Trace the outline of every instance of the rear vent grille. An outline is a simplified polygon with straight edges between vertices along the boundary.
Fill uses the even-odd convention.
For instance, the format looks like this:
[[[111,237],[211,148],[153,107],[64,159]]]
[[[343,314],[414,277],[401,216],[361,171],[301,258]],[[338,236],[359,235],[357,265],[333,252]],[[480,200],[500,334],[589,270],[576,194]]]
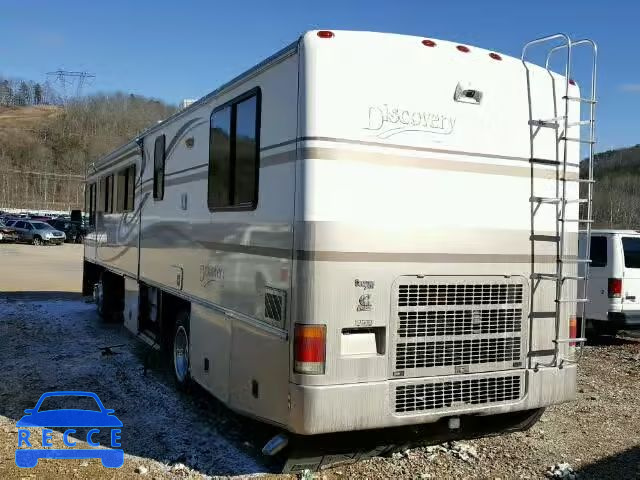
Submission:
[[[286,292],[278,289],[267,286],[265,287],[264,304],[264,318],[268,322],[278,326],[282,326],[286,317]]]
[[[424,306],[447,305],[482,305],[505,304],[518,304],[523,302],[523,285],[519,284],[404,284],[398,286],[398,306]]]
[[[441,409],[461,409],[469,405],[493,404],[513,401],[521,398],[521,376],[508,376],[492,378],[479,378],[423,384],[403,385],[395,387],[395,413],[409,413]]]
[[[404,311],[398,312],[399,321],[398,330],[398,335],[404,338],[408,337],[454,335],[506,333],[521,332],[522,309],[510,309],[466,310],[422,311]]]
[[[514,337],[510,338],[488,338],[457,340],[448,340],[432,342],[422,342],[400,343],[396,345],[395,369],[400,370],[418,368],[423,368],[503,362],[519,360],[521,351],[520,338]]]

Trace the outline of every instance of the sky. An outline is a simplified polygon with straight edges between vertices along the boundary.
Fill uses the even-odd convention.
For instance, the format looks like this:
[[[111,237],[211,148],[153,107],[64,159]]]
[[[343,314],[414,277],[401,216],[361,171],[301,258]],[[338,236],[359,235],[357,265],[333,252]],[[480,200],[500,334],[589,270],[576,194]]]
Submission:
[[[295,40],[304,31],[312,29],[340,29],[391,32],[455,41],[519,57],[523,44],[532,38],[564,31],[574,38],[590,37],[599,44],[597,128],[598,151],[640,143],[640,72],[639,50],[640,26],[640,2],[635,0],[581,1],[460,0],[450,1],[409,0],[229,1],[104,0],[100,1],[3,0],[0,18],[0,75],[40,81],[46,80],[46,73],[59,69],[90,72],[96,76],[84,93],[121,91],[158,98],[176,105],[185,98],[198,98]],[[577,56],[576,75],[582,72],[580,60]]]

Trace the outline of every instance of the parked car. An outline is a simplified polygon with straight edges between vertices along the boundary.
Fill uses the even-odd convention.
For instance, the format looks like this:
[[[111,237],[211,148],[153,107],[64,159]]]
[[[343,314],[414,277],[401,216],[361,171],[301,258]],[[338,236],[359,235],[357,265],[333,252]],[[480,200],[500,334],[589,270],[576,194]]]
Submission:
[[[83,226],[82,222],[71,221],[66,219],[61,219],[57,218],[59,219],[48,220],[47,223],[56,229],[65,233],[67,242],[78,243],[83,243],[84,238],[87,232],[86,228]]]
[[[15,242],[19,240],[19,236],[16,230],[6,225],[0,220],[0,243],[9,242]]]
[[[640,231],[622,230],[591,230],[589,275],[587,295],[589,301],[585,309],[587,331],[596,334],[614,334],[619,330],[640,330]],[[585,234],[580,234],[580,248],[583,253],[585,246]]]
[[[66,236],[64,232],[57,230],[53,227],[45,222],[28,220],[20,220],[15,222],[12,226],[18,233],[20,237],[20,241],[24,241],[32,243],[35,245],[52,244],[60,245],[66,240]]]

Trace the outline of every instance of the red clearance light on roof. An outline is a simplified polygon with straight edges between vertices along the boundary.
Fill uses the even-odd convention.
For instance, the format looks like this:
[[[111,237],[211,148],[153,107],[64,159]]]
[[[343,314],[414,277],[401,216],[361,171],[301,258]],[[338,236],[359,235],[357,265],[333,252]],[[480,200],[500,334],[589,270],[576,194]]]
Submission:
[[[467,47],[462,45],[459,45],[455,48],[460,51],[466,53],[467,53],[471,50]]]
[[[499,54],[492,52],[488,54],[492,59],[500,61],[502,60],[502,58]]]
[[[573,79],[569,79],[569,83],[572,85],[576,85],[576,83]]]
[[[436,46],[436,42],[432,41],[434,40],[427,39],[422,40],[422,42],[424,46],[430,47],[434,47]]]
[[[317,32],[317,36],[321,38],[332,38],[334,37],[334,33],[331,31],[327,31],[323,30]]]

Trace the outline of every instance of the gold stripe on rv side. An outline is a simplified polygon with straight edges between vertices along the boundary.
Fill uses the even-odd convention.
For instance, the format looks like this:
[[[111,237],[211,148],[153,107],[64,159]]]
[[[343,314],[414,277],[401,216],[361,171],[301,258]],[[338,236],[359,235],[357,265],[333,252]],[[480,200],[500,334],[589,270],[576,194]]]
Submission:
[[[403,155],[391,154],[358,150],[323,147],[306,147],[301,150],[302,159],[312,159],[332,161],[353,161],[382,166],[389,166],[405,168],[421,168],[435,170],[521,177],[530,177],[532,166],[523,162],[522,166],[469,162]],[[261,157],[260,163],[261,168],[296,162],[296,150],[287,151]],[[207,178],[207,170],[182,177],[167,179],[167,185],[177,185]],[[533,174],[535,178],[554,179],[558,173],[555,168],[549,167],[545,168],[538,165],[533,165]],[[567,173],[567,178],[574,181],[579,177],[576,171]],[[143,192],[151,189],[151,183],[144,182]]]

